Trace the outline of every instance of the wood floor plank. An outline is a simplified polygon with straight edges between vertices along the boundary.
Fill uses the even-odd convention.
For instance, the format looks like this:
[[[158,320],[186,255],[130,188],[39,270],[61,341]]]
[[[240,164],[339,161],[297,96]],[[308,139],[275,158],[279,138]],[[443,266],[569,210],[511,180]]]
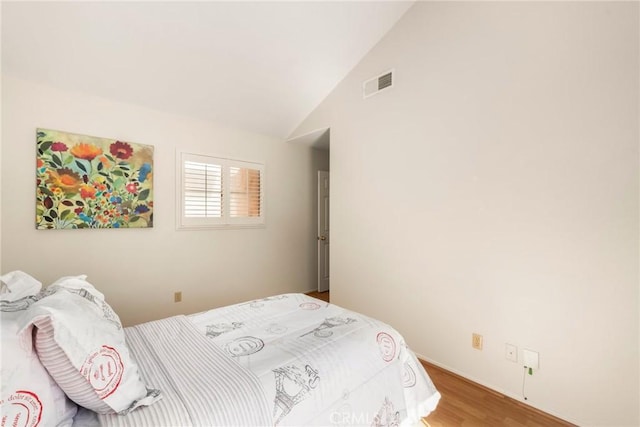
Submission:
[[[517,401],[427,362],[421,361],[442,397],[435,411],[423,420],[429,427],[452,427],[456,426],[483,427],[507,426],[512,427],[575,427],[574,425]]]
[[[305,294],[318,299],[319,299],[326,302],[329,302],[329,291],[324,292],[312,291]]]

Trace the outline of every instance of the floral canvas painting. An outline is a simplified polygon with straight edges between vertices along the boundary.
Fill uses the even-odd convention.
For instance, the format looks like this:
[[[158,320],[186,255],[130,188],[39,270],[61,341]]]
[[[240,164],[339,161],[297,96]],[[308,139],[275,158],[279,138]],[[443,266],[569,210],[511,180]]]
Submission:
[[[153,146],[45,129],[37,129],[36,229],[122,228],[153,227]]]

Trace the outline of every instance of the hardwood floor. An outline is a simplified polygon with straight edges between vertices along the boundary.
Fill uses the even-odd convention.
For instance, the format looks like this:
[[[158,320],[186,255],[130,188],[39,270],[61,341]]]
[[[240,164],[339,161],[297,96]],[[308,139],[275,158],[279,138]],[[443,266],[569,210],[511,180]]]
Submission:
[[[473,427],[498,426],[521,427],[568,427],[574,425],[523,404],[517,401],[427,362],[421,361],[442,397],[435,411],[423,420],[423,425],[431,427],[451,427],[458,426]],[[330,292],[319,293],[315,291],[306,294],[329,303],[330,297]]]
[[[514,427],[518,426],[533,427],[565,427],[574,425],[523,404],[517,401],[422,360],[421,361],[442,397],[435,411],[423,420],[424,425],[432,427],[467,426],[507,426]]]
[[[308,292],[306,295],[319,299],[326,302],[329,302],[330,292],[328,291],[324,292],[312,291],[313,292]]]

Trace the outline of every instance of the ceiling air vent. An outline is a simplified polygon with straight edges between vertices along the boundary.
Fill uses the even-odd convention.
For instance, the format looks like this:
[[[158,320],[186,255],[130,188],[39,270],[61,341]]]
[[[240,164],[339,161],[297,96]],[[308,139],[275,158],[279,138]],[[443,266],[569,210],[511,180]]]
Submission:
[[[390,70],[376,77],[372,78],[368,80],[363,83],[363,98],[367,98],[376,94],[385,89],[392,88],[393,86],[393,78],[394,70]]]

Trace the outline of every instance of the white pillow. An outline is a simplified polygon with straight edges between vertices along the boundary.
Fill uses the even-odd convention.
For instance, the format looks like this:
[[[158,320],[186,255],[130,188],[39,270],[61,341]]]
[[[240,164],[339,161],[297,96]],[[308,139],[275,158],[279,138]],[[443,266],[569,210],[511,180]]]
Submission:
[[[30,327],[22,333],[18,334],[21,325],[20,318],[25,314],[25,310],[35,301],[36,297],[31,294],[26,294],[22,299],[14,301],[1,301],[0,306],[0,333],[2,340],[0,363],[0,415],[3,425],[54,426],[71,426],[77,410],[76,405],[67,398],[41,363],[32,344],[32,328]]]
[[[5,274],[0,277],[2,284],[0,294],[0,300],[5,301],[15,301],[24,297],[35,295],[41,290],[42,286],[41,282],[24,272],[17,270]]]
[[[42,363],[59,385],[71,399],[80,405],[99,413],[114,413],[125,414],[140,406],[149,405],[160,399],[160,391],[146,388],[140,378],[137,365],[130,355],[119,318],[96,289],[82,278],[75,277],[56,283],[47,289],[48,296],[33,304],[29,310],[25,326],[36,325],[35,342],[36,350]]]

